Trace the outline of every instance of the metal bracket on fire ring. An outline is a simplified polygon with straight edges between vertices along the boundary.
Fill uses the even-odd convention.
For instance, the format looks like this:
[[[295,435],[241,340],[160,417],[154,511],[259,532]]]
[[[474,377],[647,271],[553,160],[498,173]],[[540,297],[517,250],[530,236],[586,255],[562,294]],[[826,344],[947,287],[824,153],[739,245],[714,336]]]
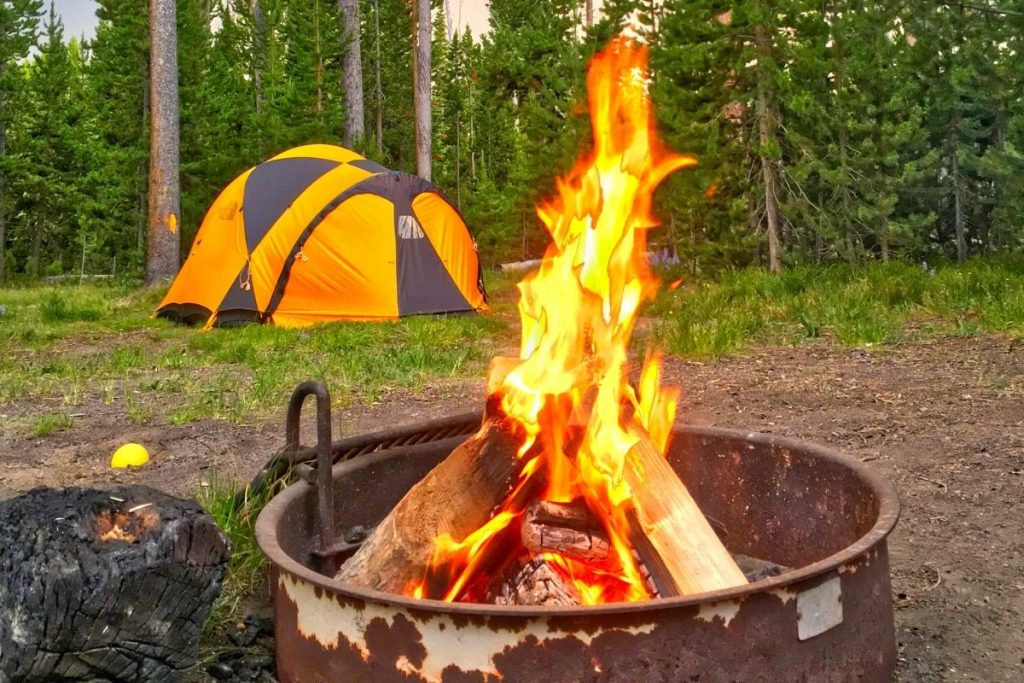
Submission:
[[[316,396],[317,426],[316,468],[315,481],[307,472],[301,477],[316,488],[320,545],[311,552],[321,559],[351,550],[359,544],[340,543],[336,545],[334,535],[334,514],[332,468],[333,464],[330,401],[329,391],[324,383],[316,381],[307,381],[299,385],[291,396],[288,407],[286,422],[286,448],[298,449],[300,441],[299,430],[302,407],[306,398],[311,395]]]
[[[800,592],[797,597],[797,617],[798,637],[800,641],[808,640],[829,630],[842,623],[843,619],[843,611],[840,575],[834,575],[816,587]]]

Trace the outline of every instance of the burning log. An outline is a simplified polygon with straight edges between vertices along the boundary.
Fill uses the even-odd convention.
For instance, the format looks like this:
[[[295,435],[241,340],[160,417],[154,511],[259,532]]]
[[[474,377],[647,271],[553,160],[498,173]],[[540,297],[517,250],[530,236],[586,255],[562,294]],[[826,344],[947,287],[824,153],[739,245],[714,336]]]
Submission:
[[[335,576],[337,580],[380,591],[398,593],[424,577],[434,553],[436,538],[445,535],[460,541],[486,523],[517,481],[522,464],[517,455],[519,443],[510,425],[490,410],[479,432],[463,443],[408,492]]]
[[[577,590],[569,583],[542,557],[526,559],[516,563],[515,568],[500,584],[496,593],[488,596],[488,601],[498,605],[543,606],[577,606],[581,604],[581,599]]]
[[[567,557],[588,561],[606,559],[609,553],[609,541],[587,507],[580,500],[566,505],[549,501],[537,500],[526,511],[521,531],[522,544],[527,550],[536,555],[546,552],[554,552]]]
[[[179,681],[196,661],[202,627],[220,590],[230,552],[228,540],[196,503],[175,498],[141,485],[104,491],[76,488],[35,490],[0,504],[0,675],[0,681],[111,680]]]
[[[631,490],[634,508],[633,543],[663,597],[714,591],[747,584],[747,579],[702,513],[686,487],[669,464],[648,438],[642,438],[627,456],[624,477]]]

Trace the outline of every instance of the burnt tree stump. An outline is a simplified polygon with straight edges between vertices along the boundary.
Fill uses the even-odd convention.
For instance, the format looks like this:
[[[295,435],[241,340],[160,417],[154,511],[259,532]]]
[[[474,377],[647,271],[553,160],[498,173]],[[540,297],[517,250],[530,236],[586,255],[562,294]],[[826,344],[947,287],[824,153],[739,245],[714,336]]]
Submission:
[[[131,486],[102,491],[82,488],[37,489],[0,505],[0,683],[58,681],[180,681],[196,660],[201,629],[220,590],[230,552],[229,542],[198,504],[172,497],[149,487]]]

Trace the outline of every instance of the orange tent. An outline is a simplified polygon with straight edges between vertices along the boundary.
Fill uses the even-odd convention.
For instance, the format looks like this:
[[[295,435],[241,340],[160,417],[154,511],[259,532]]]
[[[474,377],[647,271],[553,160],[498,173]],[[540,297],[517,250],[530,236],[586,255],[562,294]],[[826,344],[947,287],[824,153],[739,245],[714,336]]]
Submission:
[[[338,319],[394,319],[405,315],[469,312],[487,307],[475,243],[459,213],[435,186],[415,176],[391,171],[348,150],[328,145],[312,145],[292,149],[248,170],[232,182],[213,203],[198,232],[186,262],[155,314],[188,323],[204,322],[206,328],[244,322],[263,322],[286,326],[300,326]]]

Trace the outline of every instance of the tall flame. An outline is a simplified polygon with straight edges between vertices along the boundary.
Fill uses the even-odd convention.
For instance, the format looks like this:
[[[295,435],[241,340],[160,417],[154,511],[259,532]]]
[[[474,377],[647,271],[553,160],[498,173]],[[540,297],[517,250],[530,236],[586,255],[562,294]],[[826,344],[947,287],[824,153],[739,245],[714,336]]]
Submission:
[[[649,594],[629,541],[630,491],[622,476],[626,456],[644,429],[662,450],[666,447],[678,399],[678,390],[660,388],[660,357],[651,354],[644,363],[637,389],[629,383],[628,348],[641,302],[654,296],[659,286],[646,261],[646,231],[657,224],[651,213],[652,192],[670,172],[696,164],[694,157],[668,153],[659,146],[653,127],[646,48],[620,36],[590,62],[587,81],[595,148],[579,160],[569,174],[557,181],[557,195],[537,210],[552,239],[539,270],[519,283],[522,336],[519,363],[503,376],[493,369],[488,384],[500,398],[504,413],[519,424],[526,436],[519,455],[527,460],[519,487],[541,485],[541,498],[562,503],[581,497],[606,529],[613,551],[609,559],[599,564],[546,554],[544,559],[576,587],[585,604],[648,599]],[[437,538],[433,566],[451,577],[445,600],[461,599],[489,543],[498,543],[503,531],[520,519],[523,497],[512,494],[486,526],[460,542],[447,537]],[[422,595],[422,585],[410,587],[410,594]]]

